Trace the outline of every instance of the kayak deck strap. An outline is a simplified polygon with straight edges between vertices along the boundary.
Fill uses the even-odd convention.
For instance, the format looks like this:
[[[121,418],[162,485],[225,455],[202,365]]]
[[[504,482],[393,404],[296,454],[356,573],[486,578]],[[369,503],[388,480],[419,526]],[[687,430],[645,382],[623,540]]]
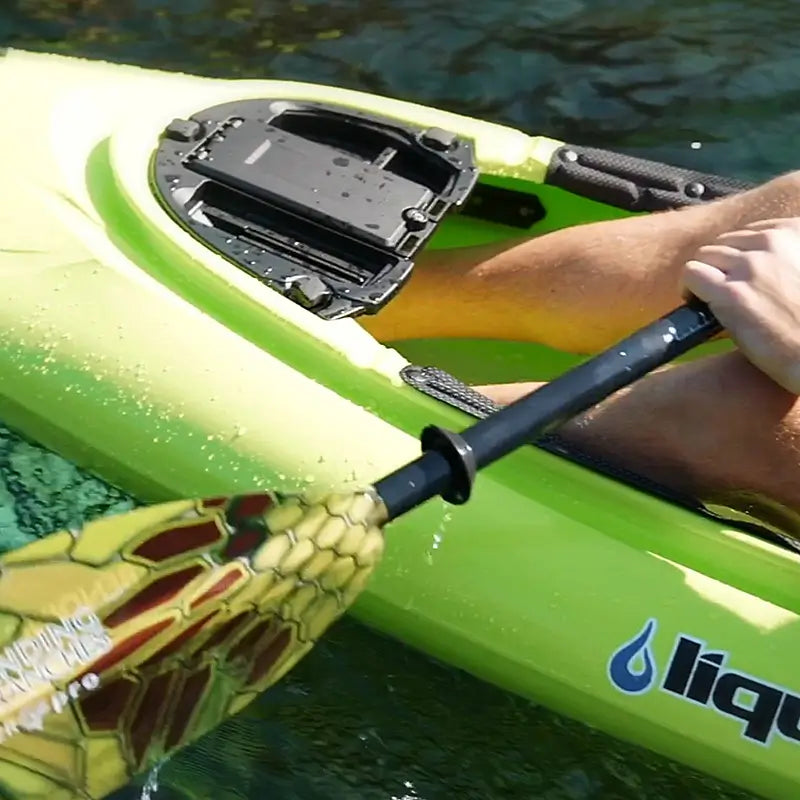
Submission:
[[[499,410],[500,406],[490,399],[441,369],[429,366],[407,366],[400,372],[404,381],[423,393],[481,420]],[[545,435],[531,443],[543,450],[573,461],[594,470],[599,471],[649,492],[686,506],[697,507],[699,503],[692,498],[678,493],[644,477],[594,456],[581,452],[573,445],[569,444],[554,431]]]
[[[592,454],[585,453],[554,431],[545,435],[531,444],[552,454],[566,459],[659,498],[688,509],[703,516],[734,525],[755,535],[796,552],[800,552],[800,542],[789,534],[765,523],[754,522],[712,511],[696,498],[679,492]],[[428,396],[459,410],[475,418],[482,419],[499,410],[501,406],[445,371],[433,366],[408,365],[399,373],[406,384]]]
[[[546,183],[585,197],[630,211],[653,212],[700,204],[752,188],[752,184],[742,181],[692,170],[596,148],[566,144],[554,152],[546,177]]]

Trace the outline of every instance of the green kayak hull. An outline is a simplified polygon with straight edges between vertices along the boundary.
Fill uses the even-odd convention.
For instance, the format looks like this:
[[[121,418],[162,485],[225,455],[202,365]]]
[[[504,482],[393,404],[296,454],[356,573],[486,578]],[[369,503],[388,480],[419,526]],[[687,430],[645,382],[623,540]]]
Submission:
[[[447,129],[473,140],[482,183],[535,194],[548,213],[530,228],[530,235],[629,213],[546,183],[548,165],[561,142],[426,107],[333,87],[275,81],[225,81],[11,50],[0,59],[0,93],[6,106],[0,133],[0,171],[5,193],[0,209],[0,418],[26,435],[145,500],[208,496],[270,488],[289,490],[314,484],[345,487],[369,483],[419,454],[419,431],[429,423],[460,429],[471,418],[405,384],[399,373],[409,362],[434,364],[469,382],[550,378],[577,360],[570,355],[516,342],[454,341],[377,342],[353,319],[324,321],[251,277],[178,226],[160,204],[150,183],[150,164],[162,130],[170,121],[220,103],[248,98],[283,97],[332,103],[420,125]],[[800,558],[790,550],[532,446],[521,449],[480,474],[470,503],[456,508],[433,500],[388,526],[386,558],[351,613],[365,623],[462,670],[604,730],[768,797],[795,798],[800,791],[800,680],[793,669],[800,660]],[[518,237],[520,229],[456,214],[449,217],[429,247],[446,248]],[[14,754],[0,746],[0,758],[14,761]]]

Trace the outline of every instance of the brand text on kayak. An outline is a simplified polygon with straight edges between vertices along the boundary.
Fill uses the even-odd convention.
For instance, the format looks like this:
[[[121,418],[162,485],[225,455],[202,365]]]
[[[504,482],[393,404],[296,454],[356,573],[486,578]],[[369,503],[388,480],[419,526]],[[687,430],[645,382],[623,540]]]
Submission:
[[[742,738],[767,747],[775,734],[789,741],[800,743],[800,696],[788,689],[739,670],[728,667],[729,651],[708,649],[706,642],[686,634],[677,634],[658,689],[683,701],[708,708],[712,712],[739,721]],[[658,625],[657,620],[651,618],[638,634],[615,651],[607,664],[607,675],[615,689],[629,695],[644,694],[658,683],[658,673],[651,647]]]

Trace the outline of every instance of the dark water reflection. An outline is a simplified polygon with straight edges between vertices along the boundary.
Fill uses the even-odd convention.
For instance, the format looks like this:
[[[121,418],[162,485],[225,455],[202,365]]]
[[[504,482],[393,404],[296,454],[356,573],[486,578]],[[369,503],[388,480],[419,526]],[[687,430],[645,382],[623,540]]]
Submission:
[[[759,179],[796,165],[789,132],[800,124],[800,8],[790,0],[764,0],[758,4],[727,0],[644,0],[636,4],[614,0],[497,0],[462,4],[449,0],[307,0],[301,2],[222,0],[5,0],[0,16],[0,39],[20,46],[52,49],[220,76],[274,76],[338,84],[432,104],[578,142],[608,146],[710,170]],[[698,151],[689,147],[694,140],[704,144]]]
[[[459,4],[451,0],[313,0],[268,2],[229,0],[1,0],[0,43],[219,76],[270,76],[336,84],[427,103],[576,142],[599,145],[708,170],[758,179],[795,167],[794,132],[800,125],[800,7],[792,0],[731,1],[495,0]],[[640,752],[448,670],[346,622],[280,688],[198,747],[166,765],[156,797],[338,800],[543,798],[547,800],[744,797]],[[22,508],[24,487],[10,488]],[[60,501],[78,498],[64,489]]]
[[[169,763],[162,773],[162,786],[152,800],[420,800],[746,800],[748,795],[727,789],[640,750],[618,744],[580,724],[561,718],[424,658],[345,620],[326,636],[325,641],[278,686],[251,708]],[[135,800],[139,795],[132,789],[112,800]]]

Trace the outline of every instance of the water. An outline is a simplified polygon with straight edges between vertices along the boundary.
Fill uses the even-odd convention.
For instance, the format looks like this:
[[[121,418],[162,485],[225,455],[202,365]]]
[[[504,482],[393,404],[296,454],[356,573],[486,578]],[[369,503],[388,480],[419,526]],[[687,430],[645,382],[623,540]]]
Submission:
[[[154,0],[4,0],[0,14],[0,42],[220,76],[274,76],[336,84],[423,102],[574,141],[592,143],[706,169],[757,179],[795,167],[791,138],[785,134],[800,122],[800,89],[798,85],[800,16],[791,0],[764,0],[756,5],[740,0],[643,0],[637,4],[612,0],[497,0],[474,4],[440,0],[177,0],[168,4]]]
[[[642,0],[637,4],[615,0],[500,0],[462,5],[451,0],[172,0],[4,0],[0,7],[0,43],[220,76],[272,76],[340,85],[431,104],[560,138],[756,180],[796,167],[793,131],[800,125],[800,15],[794,1]],[[445,668],[345,621],[276,689],[201,744],[168,762],[146,789],[154,799],[387,800],[393,799],[552,800],[747,797],[730,789]],[[0,428],[0,537],[10,544],[131,504],[130,499]],[[135,786],[119,797],[140,797],[143,789]]]

